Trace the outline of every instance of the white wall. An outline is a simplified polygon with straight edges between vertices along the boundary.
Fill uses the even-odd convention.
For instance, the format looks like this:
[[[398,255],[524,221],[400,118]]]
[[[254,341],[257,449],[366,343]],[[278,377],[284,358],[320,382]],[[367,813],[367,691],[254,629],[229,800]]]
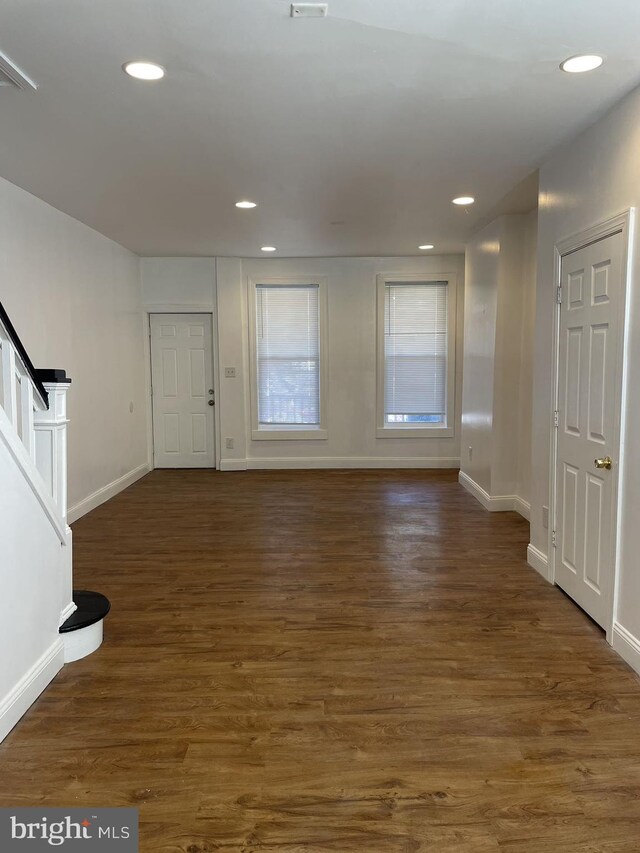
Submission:
[[[464,259],[457,255],[420,258],[246,259],[217,258],[217,282],[213,282],[213,259],[169,259],[142,259],[143,299],[147,306],[207,304],[206,297],[217,289],[219,357],[220,372],[218,395],[223,468],[385,465],[439,465],[457,467],[459,456],[459,428],[462,357],[463,277]],[[376,275],[380,273],[427,274],[451,271],[459,274],[457,355],[456,360],[457,388],[455,412],[456,431],[453,438],[376,438]],[[327,440],[251,440],[247,292],[247,279],[324,275],[328,281],[328,319],[329,387],[327,420],[329,436]],[[224,379],[224,366],[236,367],[236,379]],[[225,438],[234,438],[234,450],[225,449]]]
[[[215,305],[215,258],[192,257],[194,258],[141,258],[141,271],[143,302],[147,309],[151,309],[155,305],[162,310],[169,311],[172,304],[179,308],[212,311]]]
[[[129,251],[8,182],[0,179],[0,298],[36,367],[64,368],[73,381],[69,396],[69,502],[71,520],[146,470],[147,456],[145,367],[140,300],[139,259]]]
[[[531,543],[543,554],[548,554],[548,531],[543,527],[542,507],[549,504],[550,415],[552,410],[552,332],[554,312],[554,244],[565,237],[587,228],[640,203],[640,89],[636,89],[592,127],[551,156],[540,171],[537,303],[536,315],[534,394],[532,512]],[[640,337],[640,231],[636,228],[632,257],[632,281],[628,319],[627,393],[625,427],[628,440],[625,445],[620,525],[620,571],[618,603],[614,618],[624,631],[614,630],[614,645],[640,671],[640,524],[640,444],[635,439],[640,433]]]
[[[535,209],[525,216],[524,241],[522,261],[522,312],[520,366],[518,385],[518,407],[519,415],[517,427],[519,438],[519,447],[517,467],[517,494],[530,505],[531,497],[532,463],[532,442],[534,350],[537,262],[538,211]]]
[[[502,227],[501,220],[495,220],[469,242],[466,253],[466,271],[464,341],[461,470],[490,495],[492,487],[491,480],[493,452],[493,403],[497,317],[498,288]]]
[[[23,472],[18,466],[0,433],[0,590],[0,644],[1,654],[0,677],[0,741],[4,737],[63,665],[63,648],[58,630],[61,611],[61,579],[63,575],[63,548],[58,534],[41,507]],[[4,439],[13,431],[10,422],[3,418],[9,426],[4,433]]]
[[[466,297],[465,312],[462,421],[461,481],[491,509],[517,509],[527,516],[530,491],[532,330],[531,306],[535,301],[535,272],[536,210],[526,215],[511,215],[499,217],[475,235],[468,245],[466,256]]]

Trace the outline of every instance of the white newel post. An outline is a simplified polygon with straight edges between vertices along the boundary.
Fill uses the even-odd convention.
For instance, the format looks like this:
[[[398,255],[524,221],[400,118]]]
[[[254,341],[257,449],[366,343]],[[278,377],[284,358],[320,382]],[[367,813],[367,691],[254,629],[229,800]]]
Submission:
[[[60,625],[76,610],[73,601],[72,553],[72,531],[66,523],[67,515],[67,395],[71,382],[66,378],[55,381],[44,381],[43,384],[49,398],[49,409],[42,411],[35,411],[34,416],[35,444],[35,457],[37,467],[53,497],[65,524],[67,541],[63,549],[61,579],[61,609]]]

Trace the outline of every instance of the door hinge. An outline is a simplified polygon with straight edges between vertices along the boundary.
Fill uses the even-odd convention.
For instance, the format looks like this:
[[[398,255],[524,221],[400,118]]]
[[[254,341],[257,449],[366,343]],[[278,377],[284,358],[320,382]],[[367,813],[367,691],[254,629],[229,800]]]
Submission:
[[[559,423],[559,411],[555,409],[554,414],[554,427],[558,429]]]
[[[554,529],[551,534],[551,537],[552,547],[556,548],[557,544],[557,537],[556,532]]]
[[[556,301],[558,304],[562,304],[562,287],[560,284],[557,288]]]

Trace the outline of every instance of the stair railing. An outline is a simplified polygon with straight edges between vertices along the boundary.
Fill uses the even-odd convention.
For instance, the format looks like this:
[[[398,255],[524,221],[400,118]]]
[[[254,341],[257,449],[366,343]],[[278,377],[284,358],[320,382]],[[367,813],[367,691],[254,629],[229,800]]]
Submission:
[[[24,453],[11,441],[11,451],[27,476],[33,481],[33,472],[28,469],[35,466],[57,510],[58,518],[52,520],[63,539],[67,539],[67,443],[66,436],[67,424],[66,397],[70,382],[62,370],[36,370],[4,308],[0,302],[0,405],[14,433],[24,449]],[[38,494],[40,484],[32,483],[33,490]],[[50,508],[44,507],[51,516]],[[33,465],[28,465],[27,456]]]

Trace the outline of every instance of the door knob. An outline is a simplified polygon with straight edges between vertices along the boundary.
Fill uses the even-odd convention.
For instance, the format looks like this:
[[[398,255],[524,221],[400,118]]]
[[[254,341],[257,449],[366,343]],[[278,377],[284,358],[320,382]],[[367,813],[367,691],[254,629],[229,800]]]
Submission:
[[[214,400],[209,400],[208,403],[209,406],[214,406],[215,404],[214,405]]]
[[[612,467],[612,460],[610,456],[607,456],[602,458],[598,458],[594,460],[594,464],[596,468],[610,470]]]

